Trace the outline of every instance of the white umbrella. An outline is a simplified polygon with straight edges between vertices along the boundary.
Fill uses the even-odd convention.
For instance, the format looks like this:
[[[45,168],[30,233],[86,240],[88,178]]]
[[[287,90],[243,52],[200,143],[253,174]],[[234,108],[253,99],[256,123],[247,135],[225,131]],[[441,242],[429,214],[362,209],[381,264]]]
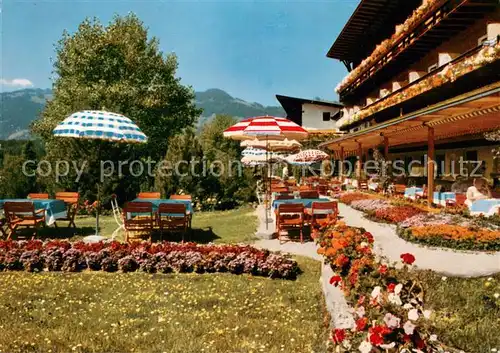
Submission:
[[[74,113],[69,116],[59,123],[53,131],[53,136],[87,139],[94,139],[125,143],[143,143],[147,142],[147,137],[132,120],[120,114],[104,111],[85,110]],[[99,224],[99,206],[96,213],[96,236],[98,236]],[[100,196],[99,183],[97,183],[97,201],[100,202]],[[98,162],[100,159],[101,147],[99,143],[98,148]]]

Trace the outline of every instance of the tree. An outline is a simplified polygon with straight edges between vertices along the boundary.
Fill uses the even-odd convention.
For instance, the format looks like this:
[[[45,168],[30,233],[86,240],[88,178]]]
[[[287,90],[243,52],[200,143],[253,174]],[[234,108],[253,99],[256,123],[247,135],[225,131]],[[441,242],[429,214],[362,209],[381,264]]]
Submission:
[[[38,191],[37,183],[36,170],[37,155],[35,149],[34,143],[30,140],[28,140],[23,147],[22,157],[23,157],[25,162],[31,162],[27,164],[25,169],[26,171],[26,188],[25,192],[29,193]]]
[[[74,35],[66,32],[56,46],[56,58],[54,64],[54,72],[55,80],[53,86],[54,97],[46,106],[39,119],[32,125],[33,133],[40,135],[46,144],[47,158],[52,160],[63,159],[82,163],[85,159],[91,164],[88,173],[78,186],[74,181],[74,175],[70,174],[60,185],[67,188],[91,190],[99,176],[99,166],[96,156],[99,142],[58,138],[52,137],[52,131],[57,124],[73,112],[81,110],[106,110],[122,114],[131,118],[149,138],[147,145],[125,146],[114,143],[101,143],[102,159],[114,161],[134,159],[144,160],[150,158],[157,161],[164,157],[170,138],[185,128],[193,125],[201,112],[195,106],[193,88],[181,85],[180,79],[175,76],[178,65],[176,55],[165,56],[159,49],[159,43],[156,38],[148,39],[148,30],[134,14],[123,17],[116,16],[108,26],[104,26],[96,19],[83,21]],[[107,183],[110,188],[119,181],[122,189],[138,189],[142,183],[153,184],[147,177],[135,180],[126,175],[119,180],[115,178]]]

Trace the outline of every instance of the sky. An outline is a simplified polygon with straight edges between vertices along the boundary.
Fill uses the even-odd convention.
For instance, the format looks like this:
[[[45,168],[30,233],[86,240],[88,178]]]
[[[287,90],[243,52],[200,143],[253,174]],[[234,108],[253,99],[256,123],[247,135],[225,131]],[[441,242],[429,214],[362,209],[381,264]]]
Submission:
[[[103,23],[108,23],[115,14],[124,15],[130,12],[135,13],[149,29],[149,35],[159,38],[161,50],[165,53],[173,52],[178,56],[179,66],[177,73],[183,84],[192,86],[196,91],[219,88],[238,98],[267,105],[277,105],[276,94],[288,95],[305,98],[319,97],[328,100],[338,100],[333,88],[348,73],[342,63],[325,57],[328,50],[359,2],[355,0],[250,1],[246,0],[205,1],[131,0],[38,0],[0,0],[1,58],[0,86],[5,91],[27,87],[50,88],[54,45],[61,37],[64,30],[74,32],[81,21],[87,17],[96,17]]]

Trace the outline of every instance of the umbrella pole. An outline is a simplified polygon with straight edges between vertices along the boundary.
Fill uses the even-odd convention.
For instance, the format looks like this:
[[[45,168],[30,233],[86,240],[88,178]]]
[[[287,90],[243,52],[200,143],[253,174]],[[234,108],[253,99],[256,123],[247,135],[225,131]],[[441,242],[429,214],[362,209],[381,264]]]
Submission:
[[[101,145],[102,145],[101,141],[98,141],[97,152],[97,159],[99,174],[96,184],[97,190],[97,201],[96,214],[96,218],[95,235],[99,237],[99,223],[100,203],[100,178],[101,172],[100,168],[101,164],[100,160],[101,158]]]
[[[268,216],[268,208],[270,207],[271,197],[270,193],[271,187],[271,183],[269,174],[268,155],[268,137],[266,134],[266,165],[267,169],[266,176],[267,181],[266,190],[266,199],[267,199],[265,211],[266,215],[266,230],[268,230],[269,221]]]

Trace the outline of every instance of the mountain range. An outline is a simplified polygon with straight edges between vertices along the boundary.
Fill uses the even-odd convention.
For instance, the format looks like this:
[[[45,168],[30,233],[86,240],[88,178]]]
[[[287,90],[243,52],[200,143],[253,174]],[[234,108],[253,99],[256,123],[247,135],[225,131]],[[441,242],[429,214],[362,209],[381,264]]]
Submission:
[[[36,119],[45,106],[46,101],[52,99],[52,91],[48,89],[29,88],[10,92],[0,92],[0,140],[11,139],[25,139],[29,137],[29,126],[32,121]],[[195,100],[197,107],[203,109],[203,113],[198,122],[199,127],[209,121],[217,114],[226,114],[241,119],[245,117],[265,115],[281,116],[285,116],[285,113],[281,107],[275,106],[264,106],[258,103],[248,102],[242,99],[233,97],[223,90],[214,88],[204,91],[195,93]]]

